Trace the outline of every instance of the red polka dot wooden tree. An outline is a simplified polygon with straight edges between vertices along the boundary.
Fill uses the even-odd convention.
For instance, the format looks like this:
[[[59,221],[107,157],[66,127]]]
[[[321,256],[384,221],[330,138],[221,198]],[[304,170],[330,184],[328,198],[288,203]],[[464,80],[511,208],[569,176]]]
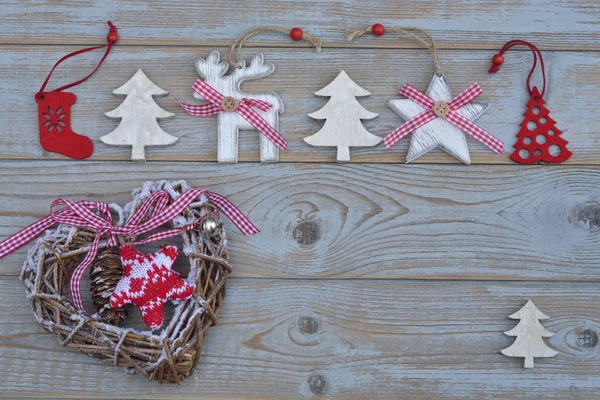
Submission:
[[[521,128],[517,136],[517,141],[514,146],[515,150],[510,158],[517,163],[528,164],[533,164],[541,162],[552,163],[561,163],[569,159],[572,154],[565,146],[569,143],[561,137],[562,131],[556,127],[556,122],[550,116],[550,111],[545,107],[546,103],[543,98],[546,88],[546,81],[544,64],[541,52],[536,46],[528,42],[519,40],[514,40],[506,43],[499,54],[492,57],[493,65],[489,72],[496,73],[504,62],[503,52],[516,45],[523,45],[529,47],[533,54],[533,65],[527,80],[527,84],[530,95],[530,99],[527,104],[527,110],[524,114],[525,117],[521,124]],[[543,79],[543,86],[541,94],[536,85],[532,88],[530,82],[539,60]]]
[[[514,146],[515,150],[510,158],[517,163],[530,164],[541,162],[554,163],[560,163],[569,159],[572,154],[565,146],[569,143],[559,135],[563,134],[556,126],[556,122],[549,116],[550,112],[545,106],[546,103],[541,96],[537,87],[534,86],[531,97],[527,104],[527,110],[524,114],[525,118],[521,124],[521,129],[517,135],[518,139]]]

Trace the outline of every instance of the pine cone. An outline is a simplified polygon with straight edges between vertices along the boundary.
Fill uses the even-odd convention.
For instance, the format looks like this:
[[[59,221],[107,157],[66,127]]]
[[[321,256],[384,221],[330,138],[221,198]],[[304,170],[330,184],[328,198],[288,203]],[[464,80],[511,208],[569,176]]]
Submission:
[[[93,303],[102,319],[108,323],[118,326],[125,321],[127,314],[125,307],[113,309],[110,308],[109,300],[123,274],[123,269],[118,249],[114,248],[110,248],[103,251],[92,264],[90,269],[91,287],[92,297]]]

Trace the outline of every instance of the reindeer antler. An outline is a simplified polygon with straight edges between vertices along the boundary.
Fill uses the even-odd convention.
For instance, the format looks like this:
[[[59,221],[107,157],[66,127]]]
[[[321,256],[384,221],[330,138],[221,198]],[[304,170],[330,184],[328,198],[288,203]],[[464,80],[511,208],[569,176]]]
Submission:
[[[245,60],[240,60],[239,62],[240,68],[235,68],[231,75],[236,82],[240,83],[247,80],[257,79],[271,75],[275,69],[274,65],[269,63],[264,64],[264,57],[262,53],[256,53],[248,67],[245,66]]]
[[[216,77],[223,76],[227,71],[229,67],[227,63],[220,62],[220,53],[217,51],[211,51],[206,59],[200,58],[196,61],[196,68],[197,72],[203,79],[207,80],[211,77]]]

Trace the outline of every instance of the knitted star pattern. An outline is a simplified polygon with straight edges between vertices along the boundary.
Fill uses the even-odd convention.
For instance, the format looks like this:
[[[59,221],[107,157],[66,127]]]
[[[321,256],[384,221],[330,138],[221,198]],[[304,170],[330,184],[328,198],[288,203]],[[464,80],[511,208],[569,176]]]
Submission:
[[[124,273],[110,299],[110,308],[117,308],[131,303],[139,308],[144,321],[152,330],[158,329],[164,321],[163,307],[167,300],[185,300],[192,296],[194,290],[194,286],[182,279],[172,268],[178,254],[177,246],[167,245],[157,252],[149,255],[142,253],[130,246],[124,246],[119,249]]]

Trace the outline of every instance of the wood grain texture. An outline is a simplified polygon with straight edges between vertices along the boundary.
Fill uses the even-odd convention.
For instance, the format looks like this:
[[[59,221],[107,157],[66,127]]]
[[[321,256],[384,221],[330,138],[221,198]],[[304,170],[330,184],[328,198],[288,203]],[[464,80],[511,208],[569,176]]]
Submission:
[[[192,187],[203,187],[229,197],[263,231],[258,236],[244,237],[226,220],[232,263],[236,265],[234,276],[257,277],[481,279],[579,280],[599,281],[598,250],[600,243],[598,189],[600,185],[600,172],[594,168],[502,166],[332,165],[297,164],[285,165],[232,165],[177,163],[122,163],[0,161],[0,235],[4,238],[47,214],[51,202],[60,196],[74,200],[87,199],[124,204],[129,201],[131,191],[149,179],[185,179]],[[18,275],[25,249],[0,261],[0,274]]]
[[[110,0],[99,3],[74,1],[24,3],[18,0],[4,0],[2,4],[3,22],[0,32],[0,43],[58,44],[71,43],[101,43],[107,32],[104,20],[111,19],[119,29],[120,44],[135,44],[204,45],[208,42],[221,45],[231,45],[236,38],[248,29],[257,26],[274,25],[291,28],[297,26],[322,38],[325,46],[348,46],[345,40],[345,32],[378,22],[388,26],[417,26],[430,32],[442,48],[475,48],[498,49],[506,41],[515,37],[532,41],[546,48],[573,50],[600,50],[600,5],[595,0],[526,2],[514,0],[500,2],[485,0],[460,0],[449,2],[422,0],[409,2],[378,0],[369,2],[368,7],[360,0],[331,1],[325,0],[307,0],[300,3],[276,0],[253,1],[249,0],[227,0],[216,2],[207,2],[152,0],[129,2]],[[361,38],[360,42],[349,46],[362,46],[414,47],[418,44],[404,38],[386,36],[385,38]],[[261,45],[291,45],[279,36],[262,36],[251,41]]]
[[[126,203],[132,190],[147,180],[178,179],[227,195],[263,230],[257,237],[243,237],[226,221],[234,270],[219,326],[210,330],[198,372],[180,387],[160,387],[59,346],[55,338],[37,326],[18,278],[26,248],[0,262],[0,397],[241,399],[322,398],[484,399],[543,398],[599,399],[600,393],[599,335],[600,163],[600,2],[592,0],[487,1],[483,0],[430,1],[288,0],[159,1],[38,1],[0,0],[0,94],[4,108],[0,116],[0,240],[44,216],[56,197]],[[259,50],[277,69],[271,77],[243,84],[246,93],[276,93],[286,105],[279,129],[290,143],[277,165],[260,165],[258,132],[241,131],[238,160],[247,164],[217,165],[217,117],[191,117],[170,97],[156,100],[160,107],[178,115],[160,126],[180,139],[174,147],[152,148],[146,164],[128,162],[130,149],[104,145],[99,140],[119,124],[102,115],[122,102],[110,93],[143,66],[150,80],[191,104],[196,60],[218,49],[222,55],[240,34],[257,25],[298,26],[324,40],[322,54],[277,34],[253,37],[242,55],[247,60]],[[504,142],[507,153],[499,157],[475,140],[467,138],[473,165],[465,168],[456,160],[437,149],[416,160],[420,165],[403,166],[409,139],[386,151],[382,145],[352,150],[352,164],[334,164],[336,149],[311,147],[302,140],[322,124],[307,116],[328,101],[313,95],[343,70],[373,95],[360,103],[380,117],[364,123],[367,130],[382,138],[403,122],[386,104],[406,82],[424,91],[434,71],[429,54],[415,42],[395,34],[377,38],[367,35],[347,44],[345,32],[377,22],[390,27],[417,26],[432,34],[441,49],[440,62],[455,94],[477,81],[485,91],[479,100],[492,106],[476,123]],[[53,63],[68,52],[104,42],[109,18],[117,25],[121,40],[97,74],[74,90],[73,131],[89,136],[95,144],[94,162],[66,161],[58,154],[44,152],[39,144],[34,96]],[[510,51],[498,75],[487,74],[491,58],[508,39],[528,39],[543,49],[548,71],[548,106],[574,156],[564,166],[522,167],[509,160],[528,97],[524,81],[533,61],[528,51]],[[503,333],[516,325],[509,317],[530,297],[551,318],[543,326],[555,333],[546,343],[560,353],[553,358],[536,360],[536,369],[524,371],[522,359],[504,357],[499,351],[514,341]],[[101,56],[91,52],[63,64],[52,78],[49,90],[88,74]]]
[[[86,397],[121,398],[132,395],[138,398],[219,399],[289,399],[294,398],[401,399],[507,399],[558,398],[591,399],[600,397],[600,357],[598,351],[598,335],[600,331],[600,289],[596,283],[443,282],[413,281],[306,281],[230,279],[219,325],[209,330],[197,372],[180,386],[162,386],[144,381],[144,377],[127,375],[118,367],[100,364],[77,352],[61,347],[54,336],[45,332],[36,324],[19,279],[0,278],[0,291],[3,295],[0,312],[0,396],[79,398]],[[522,359],[504,357],[499,351],[513,341],[502,333],[514,327],[514,321],[508,318],[529,296],[552,317],[544,326],[556,333],[547,343],[560,353],[551,359],[538,359],[534,370],[523,370]]]
[[[367,130],[381,137],[391,132],[404,122],[386,105],[387,100],[399,98],[398,92],[405,82],[425,91],[433,73],[431,58],[425,50],[359,50],[362,57],[356,57],[356,50],[329,49],[320,54],[290,49],[277,49],[265,52],[266,59],[275,65],[276,71],[271,77],[246,83],[241,88],[248,93],[277,93],[288,107],[280,119],[280,130],[289,142],[289,148],[280,155],[281,162],[335,162],[336,152],[335,148],[317,148],[309,146],[302,139],[319,128],[321,122],[312,120],[307,114],[322,107],[328,101],[312,94],[332,81],[342,66],[356,83],[373,94],[360,102],[365,108],[380,115],[377,119],[363,122]],[[146,74],[154,83],[177,96],[181,101],[194,102],[191,87],[198,77],[194,69],[196,58],[208,56],[209,49],[154,47],[128,47],[112,53],[100,72],[75,89],[79,99],[72,110],[72,124],[75,131],[90,137],[95,145],[94,160],[129,160],[129,149],[104,145],[99,139],[118,125],[102,114],[115,108],[122,102],[110,93],[112,89],[121,85],[142,65]],[[525,81],[532,62],[531,54],[512,51],[498,75],[489,75],[487,71],[493,51],[452,51],[440,51],[440,60],[454,93],[459,93],[477,81],[485,92],[477,99],[492,106],[478,121],[479,125],[504,142],[508,151],[500,157],[472,138],[467,139],[473,164],[513,163],[509,158],[528,98]],[[549,78],[548,106],[572,152],[571,164],[598,164],[600,149],[600,97],[593,94],[600,92],[600,53],[545,52]],[[0,158],[65,159],[61,155],[44,152],[39,144],[34,95],[51,64],[67,52],[80,47],[28,46],[0,46],[0,90],[3,95],[3,133],[0,137]],[[193,117],[186,114],[172,97],[156,100],[162,108],[177,114],[177,118],[160,122],[164,130],[180,138],[175,146],[153,149],[147,160],[217,161],[217,117]],[[388,151],[383,145],[352,150],[352,162],[402,163],[405,158],[409,140],[403,140]],[[85,54],[75,63],[69,63],[57,70],[50,83],[51,88],[80,76],[85,76],[97,61],[99,54]],[[239,142],[239,161],[259,161],[258,131],[242,131]],[[417,159],[421,163],[461,163],[439,149]],[[376,73],[371,69],[374,64],[379,65]]]

